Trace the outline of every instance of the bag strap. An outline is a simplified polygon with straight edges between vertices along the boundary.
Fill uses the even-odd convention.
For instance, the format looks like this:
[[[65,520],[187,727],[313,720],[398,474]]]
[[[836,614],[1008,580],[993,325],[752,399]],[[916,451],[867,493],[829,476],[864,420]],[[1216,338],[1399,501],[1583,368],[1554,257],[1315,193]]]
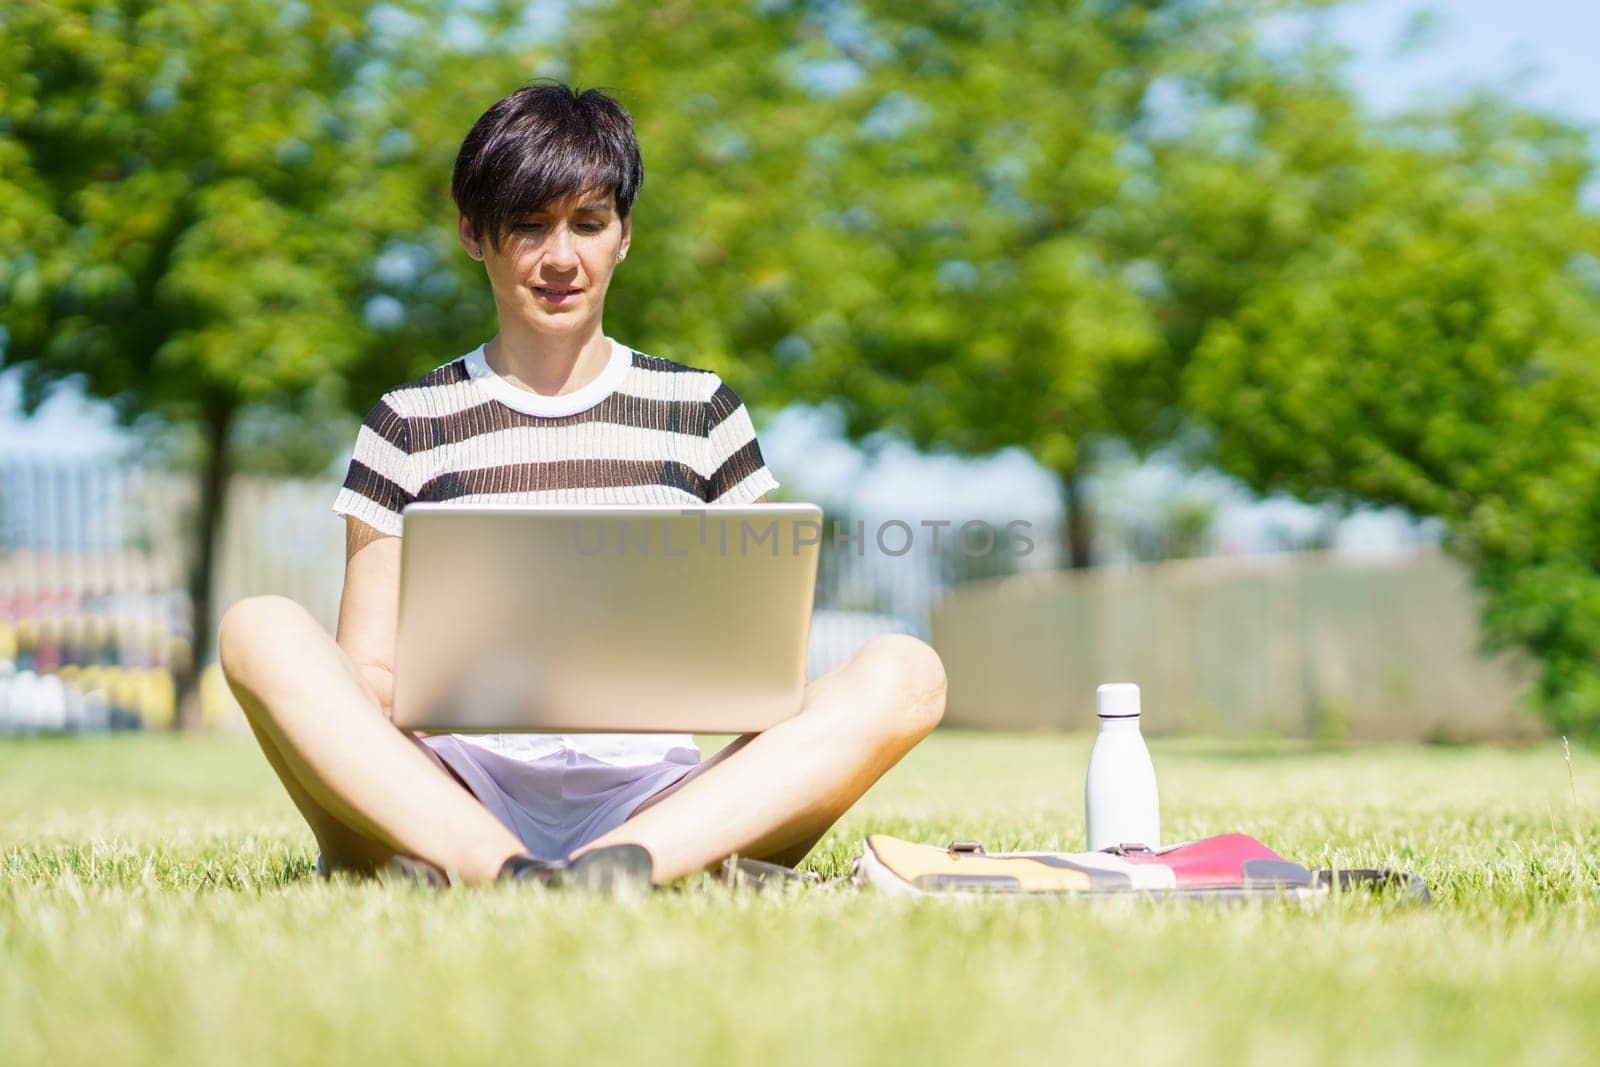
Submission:
[[[1157,854],[1146,845],[1137,843],[1124,843],[1105,847],[1098,851],[1119,856],[1139,855],[1144,856]],[[973,840],[952,840],[945,848],[947,852],[956,855],[966,854],[987,855],[987,851],[983,843]]]
[[[1418,875],[1387,868],[1345,869],[1324,868],[1313,871],[1316,888],[1330,888],[1336,884],[1340,892],[1350,891],[1357,888],[1369,888],[1381,894],[1398,893],[1404,902],[1421,905],[1432,904],[1431,894],[1422,878]]]

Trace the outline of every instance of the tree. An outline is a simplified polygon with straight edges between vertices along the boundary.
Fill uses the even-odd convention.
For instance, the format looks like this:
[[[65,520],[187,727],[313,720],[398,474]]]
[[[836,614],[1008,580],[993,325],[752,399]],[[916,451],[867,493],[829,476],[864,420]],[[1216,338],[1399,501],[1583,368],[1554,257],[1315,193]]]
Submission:
[[[521,6],[342,3],[268,11],[240,0],[201,6],[19,2],[0,13],[0,239],[26,252],[0,260],[7,363],[24,366],[29,401],[71,376],[121,408],[204,430],[203,521],[193,587],[204,642],[211,544],[241,413],[365,410],[382,389],[475,345],[494,318],[486,284],[455,245],[447,175],[462,134],[485,107],[536,74],[615,89],[636,116],[647,165],[633,252],[608,301],[608,329],[651,351],[717,370],[760,403],[836,401],[857,438],[895,431],[926,447],[981,454],[1020,444],[1057,474],[1069,510],[1071,562],[1086,565],[1091,534],[1082,487],[1097,442],[1121,438],[1141,450],[1182,438],[1259,489],[1392,504],[1443,518],[1486,588],[1491,629],[1543,656],[1547,702],[1574,723],[1600,703],[1600,619],[1593,467],[1596,224],[1577,199],[1590,170],[1579,134],[1563,124],[1485,100],[1447,115],[1381,124],[1362,114],[1341,79],[1338,53],[1259,42],[1268,16],[1320,6],[1319,0],[1009,0],[767,0],[751,7],[699,0],[571,5],[552,26],[531,23]]]
[[[964,3],[946,2],[768,3],[753,11],[683,0],[641,13],[632,4],[589,7],[562,46],[568,69],[628,86],[637,97],[651,178],[640,208],[642,258],[665,229],[672,257],[648,266],[653,317],[636,319],[646,336],[695,338],[694,349],[728,361],[772,398],[838,404],[854,437],[898,431],[920,446],[978,455],[1020,445],[1058,475],[1069,518],[1069,559],[1087,566],[1092,533],[1083,486],[1095,440],[1117,436],[1145,449],[1168,440],[1181,424],[1177,383],[1195,340],[1170,321],[1214,309],[1173,305],[1160,298],[1165,281],[1150,248],[1160,208],[1154,202],[1158,89],[1182,79],[1227,87],[1225,74],[1257,59],[1253,30],[1266,14],[1303,4],[1235,2]],[[1232,99],[1203,100],[1206,115],[1227,111]],[[629,44],[637,33],[659,43],[643,54]],[[1208,158],[1217,149],[1185,143]]]
[[[438,212],[437,175],[411,164],[412,149],[374,85],[399,59],[418,66],[428,58],[413,38],[384,30],[379,11],[399,17],[401,8],[358,0],[280,7],[238,0],[201,4],[18,1],[0,12],[0,228],[0,244],[20,251],[0,259],[0,295],[5,333],[3,365],[22,367],[25,404],[35,406],[53,384],[70,378],[113,403],[123,420],[148,416],[201,431],[200,519],[189,583],[195,614],[196,664],[203,662],[210,638],[210,577],[229,466],[228,440],[243,411],[263,405],[293,412],[312,396],[354,406],[364,384],[393,370],[392,343],[371,314],[384,291],[381,255],[393,235],[417,232]]]
[[[1582,207],[1582,190],[1594,171],[1581,129],[1480,96],[1450,113],[1410,118],[1372,131],[1359,153],[1370,162],[1346,191],[1344,216],[1314,235],[1276,278],[1263,280],[1233,314],[1208,322],[1187,379],[1187,397],[1216,433],[1219,464],[1258,490],[1397,505],[1447,523],[1449,548],[1471,567],[1485,596],[1485,622],[1494,646],[1525,646],[1541,661],[1540,703],[1557,727],[1593,735],[1600,730],[1600,343],[1600,221]]]
[[[1545,664],[1544,700],[1559,722],[1580,722],[1600,700],[1600,592],[1594,585],[1593,446],[1594,223],[1577,196],[1590,171],[1581,136],[1569,126],[1485,99],[1454,113],[1384,124],[1363,113],[1343,77],[1343,54],[1320,43],[1262,45],[1266,18],[1323,4],[1205,2],[1002,3],[770,3],[749,14],[683,0],[646,15],[613,4],[590,7],[561,52],[572,67],[639,88],[653,178],[640,216],[665,195],[678,211],[657,234],[673,251],[648,285],[650,312],[633,320],[662,339],[686,335],[782,399],[837,401],[856,437],[895,429],[922,445],[978,453],[1020,444],[1060,475],[1073,523],[1072,562],[1088,561],[1080,491],[1087,445],[1115,436],[1142,448],[1179,439],[1257,488],[1342,504],[1362,500],[1441,517],[1489,593],[1486,620],[1498,640],[1531,647]],[[666,44],[639,56],[620,20]]]

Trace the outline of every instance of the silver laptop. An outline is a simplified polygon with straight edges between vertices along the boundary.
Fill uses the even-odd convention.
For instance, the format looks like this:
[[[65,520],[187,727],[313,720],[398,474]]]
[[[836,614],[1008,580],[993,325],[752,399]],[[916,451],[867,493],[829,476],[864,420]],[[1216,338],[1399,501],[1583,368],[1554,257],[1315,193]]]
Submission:
[[[820,508],[809,504],[678,507],[624,505],[560,506],[413,504],[405,508],[393,707],[395,724],[410,730],[459,732],[560,731],[741,733],[762,730],[798,712],[805,683],[806,654],[822,525]]]

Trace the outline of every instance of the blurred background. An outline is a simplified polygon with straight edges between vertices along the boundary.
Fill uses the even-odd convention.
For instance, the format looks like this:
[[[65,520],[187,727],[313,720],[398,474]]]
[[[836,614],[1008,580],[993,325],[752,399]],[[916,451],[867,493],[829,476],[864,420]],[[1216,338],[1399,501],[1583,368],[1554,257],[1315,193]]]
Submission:
[[[496,326],[487,280],[456,244],[448,175],[462,136],[486,106],[536,76],[607,88],[633,112],[646,163],[632,255],[610,290],[606,332],[641,350],[718,371],[751,405],[783,498],[813,500],[866,545],[825,543],[810,668],[820,673],[879,631],[911,631],[934,642],[950,670],[950,723],[970,727],[1085,728],[1099,681],[1141,682],[1151,731],[1444,741],[1600,734],[1600,204],[1593,125],[1600,116],[1600,9],[1582,0],[1051,0],[667,0],[654,4],[11,0],[0,13],[0,735],[239,724],[214,665],[215,619],[239,595],[283,592],[333,627],[342,573],[342,522],[329,510],[362,414],[383,390],[478,346]],[[1002,537],[984,551],[980,523],[1028,522],[1031,552]],[[872,533],[895,520],[918,532],[911,552],[882,551]],[[941,552],[923,534],[947,521]]]

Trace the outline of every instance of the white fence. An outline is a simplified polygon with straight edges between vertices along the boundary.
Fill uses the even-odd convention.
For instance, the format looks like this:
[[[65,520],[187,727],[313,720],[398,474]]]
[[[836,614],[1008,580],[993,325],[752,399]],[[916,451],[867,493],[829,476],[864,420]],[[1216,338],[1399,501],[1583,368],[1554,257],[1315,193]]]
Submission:
[[[877,632],[905,631],[933,639],[951,676],[949,723],[985,728],[1084,728],[1097,682],[1130,679],[1144,685],[1154,730],[1373,738],[1513,738],[1535,735],[1540,726],[1520,708],[1529,668],[1512,658],[1480,656],[1477,604],[1460,569],[1434,551],[1368,560],[1317,554],[1175,562],[1073,573],[1047,572],[954,584],[975,574],[973,561],[916,554],[895,558],[833,545],[825,537],[808,667],[813,678],[846,658]],[[58,674],[68,685],[106,686],[110,708],[156,726],[171,720],[171,678],[189,653],[193,627],[183,581],[196,525],[194,479],[132,468],[0,461],[0,673]],[[333,482],[235,477],[223,518],[212,598],[218,612],[243,595],[278,592],[300,602],[328,629],[335,627],[343,569],[343,524],[329,509],[338,487]],[[227,717],[228,696],[212,672],[204,688],[213,718]]]
[[[1198,560],[1025,576],[963,585],[942,599],[934,610],[933,637],[951,680],[946,722],[977,728],[1091,729],[1096,685],[1106,681],[1135,681],[1144,689],[1147,728],[1153,732],[1397,740],[1517,739],[1541,735],[1541,723],[1523,708],[1531,667],[1513,655],[1483,656],[1477,604],[1463,569],[1434,549],[1374,558],[1307,553],[1224,560]]]

